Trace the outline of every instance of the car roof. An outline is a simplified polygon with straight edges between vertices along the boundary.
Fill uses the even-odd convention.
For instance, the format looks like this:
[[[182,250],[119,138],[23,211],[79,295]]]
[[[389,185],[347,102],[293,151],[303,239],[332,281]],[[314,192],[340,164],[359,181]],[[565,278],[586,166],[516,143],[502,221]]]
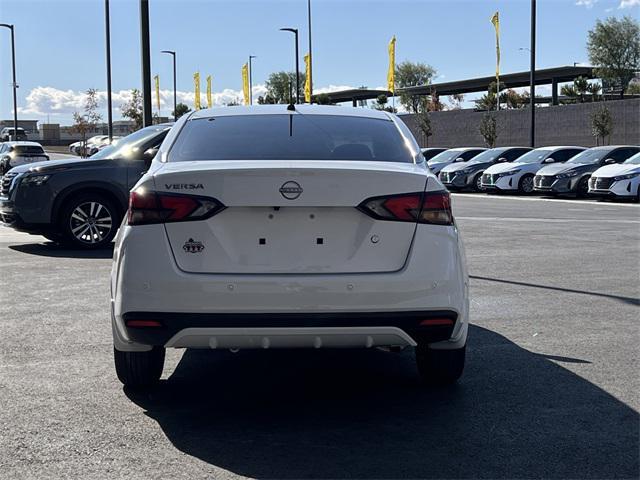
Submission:
[[[636,145],[609,145],[605,146],[601,146],[588,148],[591,150],[611,150],[619,148],[640,148]]]
[[[485,147],[455,147],[457,148],[446,149],[449,151],[461,151],[459,152],[470,150],[487,150],[487,148]]]
[[[323,115],[346,116],[378,119],[389,120],[390,116],[387,112],[366,108],[324,105],[311,105],[305,104],[299,105],[295,105],[295,111],[288,110],[288,105],[284,104],[266,105],[219,107],[204,109],[193,112],[191,119],[209,118],[214,117],[226,116],[282,114],[296,113],[308,115]]]
[[[42,147],[42,145],[37,142],[29,141],[9,141],[7,142],[2,142],[11,146],[38,146]]]
[[[538,147],[534,149],[537,150],[550,150],[554,151],[562,149],[577,149],[586,150],[587,148],[585,147],[573,145],[565,145],[563,146],[548,146]]]

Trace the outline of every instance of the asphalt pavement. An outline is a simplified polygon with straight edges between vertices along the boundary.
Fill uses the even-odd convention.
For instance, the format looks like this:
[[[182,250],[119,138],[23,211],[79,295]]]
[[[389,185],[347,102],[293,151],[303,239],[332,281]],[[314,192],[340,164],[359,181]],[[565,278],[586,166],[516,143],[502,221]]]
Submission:
[[[0,478],[206,478],[606,478],[639,478],[639,427],[640,209],[639,205],[454,194],[453,205],[465,241],[472,284],[471,327],[466,370],[458,386],[431,390],[420,385],[411,351],[242,351],[238,353],[203,351],[169,351],[162,384],[149,395],[123,390],[113,369],[108,288],[111,251],[81,252],[58,248],[41,237],[24,235],[0,226],[0,333]]]

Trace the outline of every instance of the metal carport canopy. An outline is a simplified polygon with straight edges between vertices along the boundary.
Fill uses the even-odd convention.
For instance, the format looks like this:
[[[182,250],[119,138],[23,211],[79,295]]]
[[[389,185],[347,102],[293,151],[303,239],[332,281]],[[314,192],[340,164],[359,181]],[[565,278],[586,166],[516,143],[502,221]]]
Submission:
[[[435,92],[439,95],[445,95],[462,94],[486,91],[491,82],[495,82],[495,76],[488,76],[471,79],[433,84],[421,86],[401,88],[396,89],[396,94],[405,93],[416,95],[429,95]],[[588,66],[564,66],[537,70],[535,71],[535,84],[539,85],[565,82],[569,82],[580,76],[590,79],[595,78],[593,68]],[[530,85],[530,71],[500,75],[500,83],[508,88],[526,87]]]

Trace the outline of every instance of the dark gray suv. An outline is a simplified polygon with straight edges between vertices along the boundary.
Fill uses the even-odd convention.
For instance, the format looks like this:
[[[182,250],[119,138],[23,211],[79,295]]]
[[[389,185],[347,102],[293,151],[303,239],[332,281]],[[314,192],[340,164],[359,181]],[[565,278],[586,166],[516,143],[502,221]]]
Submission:
[[[115,145],[109,146],[87,159],[58,160],[34,163],[13,168],[2,177],[0,192],[0,220],[17,230],[42,235],[51,240],[82,248],[99,248],[109,244],[117,231],[128,205],[129,191],[147,169],[170,128],[172,124],[163,124],[144,128],[122,139]]]

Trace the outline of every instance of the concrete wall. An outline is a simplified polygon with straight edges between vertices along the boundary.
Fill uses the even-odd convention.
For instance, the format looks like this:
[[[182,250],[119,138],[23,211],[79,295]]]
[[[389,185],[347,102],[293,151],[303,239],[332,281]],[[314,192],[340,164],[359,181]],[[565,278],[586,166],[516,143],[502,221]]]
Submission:
[[[536,146],[559,145],[572,145],[595,146],[597,141],[591,132],[591,114],[601,103],[587,103],[572,105],[564,105],[540,108],[536,109]],[[485,146],[478,129],[483,113],[470,110],[457,110],[430,113],[433,135],[429,138],[428,147]],[[632,99],[605,102],[613,118],[613,131],[609,144],[640,144],[640,99]],[[505,110],[497,112],[498,128],[497,146],[529,145],[529,130],[530,112],[528,108],[520,110]],[[414,115],[400,115],[413,132],[421,146],[427,146],[426,139],[417,127]]]

